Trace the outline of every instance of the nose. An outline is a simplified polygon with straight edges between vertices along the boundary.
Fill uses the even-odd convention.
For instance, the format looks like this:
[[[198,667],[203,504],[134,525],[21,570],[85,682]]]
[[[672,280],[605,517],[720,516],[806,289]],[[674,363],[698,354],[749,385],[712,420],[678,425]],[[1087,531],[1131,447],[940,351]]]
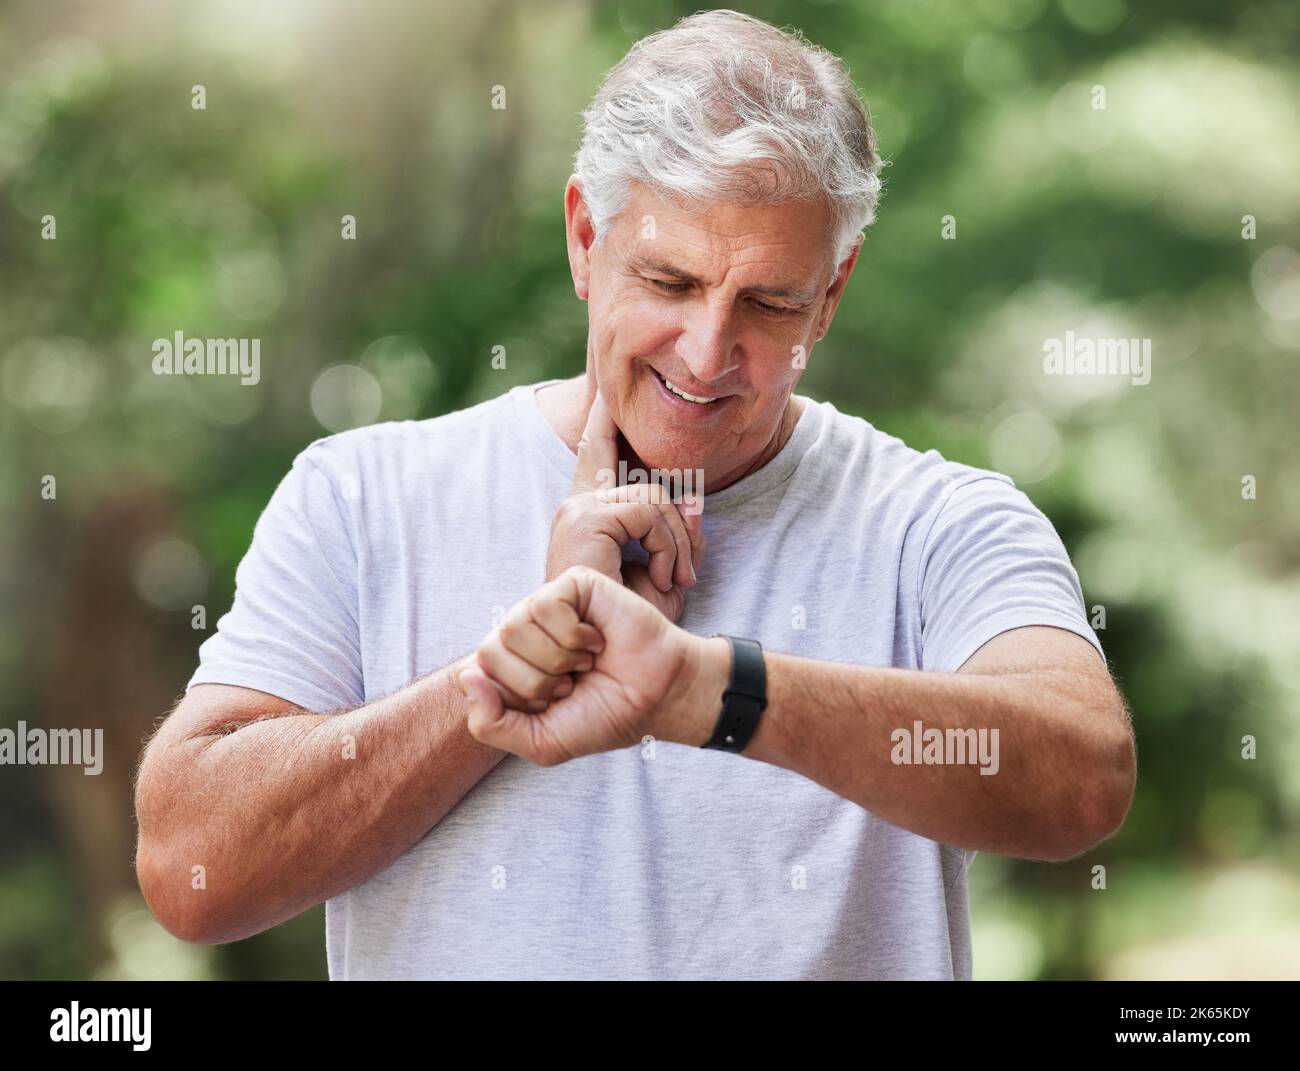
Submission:
[[[701,384],[712,384],[720,381],[741,364],[741,356],[735,333],[732,305],[722,293],[708,299],[692,302],[690,308],[684,312],[683,328],[676,342],[676,356]]]

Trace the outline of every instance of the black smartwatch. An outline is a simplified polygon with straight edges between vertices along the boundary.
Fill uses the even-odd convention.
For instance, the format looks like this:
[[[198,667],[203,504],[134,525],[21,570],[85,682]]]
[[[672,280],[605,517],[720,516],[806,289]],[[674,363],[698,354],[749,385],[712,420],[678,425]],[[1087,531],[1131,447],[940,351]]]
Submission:
[[[762,713],[767,705],[765,664],[761,644],[757,641],[719,634],[715,634],[709,638],[723,638],[728,641],[732,654],[732,665],[728,685],[722,696],[722,709],[711,738],[701,747],[739,753],[746,747],[756,730]]]

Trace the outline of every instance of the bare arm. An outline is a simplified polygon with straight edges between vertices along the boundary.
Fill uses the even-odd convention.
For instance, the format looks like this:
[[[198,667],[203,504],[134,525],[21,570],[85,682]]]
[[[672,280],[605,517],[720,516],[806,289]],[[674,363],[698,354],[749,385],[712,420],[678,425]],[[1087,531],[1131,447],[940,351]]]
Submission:
[[[1134,738],[1124,702],[1096,652],[1083,638],[1057,628],[1034,626],[1011,630],[990,640],[954,674],[852,666],[768,653],[769,705],[744,755],[799,772],[898,826],[944,844],[1054,862],[1076,857],[1112,834],[1122,824],[1134,794],[1136,771]],[[900,745],[891,734],[905,734],[905,754],[914,754],[910,741],[917,721],[927,730],[998,730],[997,771],[986,776],[970,757],[960,764],[904,764],[893,761]],[[717,695],[725,685],[731,657],[723,640],[710,641],[714,666],[707,694]],[[698,744],[707,739],[718,710],[711,704],[703,708],[685,742]]]
[[[143,894],[156,917],[176,937],[204,943],[224,943],[254,935],[362,882],[407,851],[448,813],[507,753],[475,741],[466,730],[466,703],[455,682],[455,672],[469,661],[463,658],[386,698],[338,715],[310,714],[261,691],[221,685],[198,685],[182,700],[147,747],[136,782],[138,829],[137,871]],[[195,867],[201,867],[204,887],[196,888]]]
[[[1127,710],[1098,653],[1084,638],[1064,629],[1038,625],[1009,629],[985,643],[955,673],[872,667],[765,652],[768,706],[742,754],[801,774],[899,827],[942,844],[1029,858],[1061,861],[1080,855],[1120,827],[1133,797],[1136,773],[1135,744]],[[470,702],[466,723],[474,738],[545,766],[633,745],[647,737],[700,748],[713,733],[733,659],[726,639],[688,634],[611,579],[589,568],[573,567],[519,603],[479,648],[477,663],[458,674]],[[590,668],[574,668],[572,655],[582,645],[566,631],[592,625],[604,640]],[[544,712],[524,713],[497,694],[503,686],[522,696],[548,699]],[[553,683],[573,675],[577,682],[562,697]]]
[[[147,904],[170,933],[188,940],[219,944],[261,932],[368,879],[418,843],[508,752],[476,741],[466,728],[468,705],[454,678],[474,657],[473,653],[385,699],[339,714],[310,714],[267,692],[222,685],[199,685],[190,690],[150,743],[141,763],[136,789],[138,824],[137,873]],[[685,514],[650,487],[634,488],[618,502],[601,498],[598,476],[617,465],[617,430],[603,405],[591,405],[572,493],[556,510],[548,551],[548,570],[562,570],[574,561],[592,561],[614,578],[622,577],[622,545],[639,540],[649,555],[649,567],[628,568],[628,584],[666,613],[679,617],[705,548],[698,512]],[[344,672],[357,645],[353,590],[340,587],[320,542],[323,531],[337,555],[352,552],[346,527],[319,480],[326,471],[317,463],[297,467],[272,500],[279,521],[265,530],[255,569],[245,579],[255,602],[274,590],[277,603],[307,589],[332,592],[337,613],[316,657]],[[502,698],[523,710],[527,702],[504,686]],[[296,650],[279,648],[277,656],[292,662]]]

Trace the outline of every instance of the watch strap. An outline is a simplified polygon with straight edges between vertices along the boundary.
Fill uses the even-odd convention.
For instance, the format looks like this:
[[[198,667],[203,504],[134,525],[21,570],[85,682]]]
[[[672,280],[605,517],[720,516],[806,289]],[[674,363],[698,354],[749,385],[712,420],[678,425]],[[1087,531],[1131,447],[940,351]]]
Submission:
[[[761,645],[758,641],[715,633],[712,638],[722,637],[728,641],[732,655],[731,673],[727,687],[722,696],[722,709],[712,735],[702,747],[738,753],[747,746],[757,728],[761,716],[767,705],[765,664]]]

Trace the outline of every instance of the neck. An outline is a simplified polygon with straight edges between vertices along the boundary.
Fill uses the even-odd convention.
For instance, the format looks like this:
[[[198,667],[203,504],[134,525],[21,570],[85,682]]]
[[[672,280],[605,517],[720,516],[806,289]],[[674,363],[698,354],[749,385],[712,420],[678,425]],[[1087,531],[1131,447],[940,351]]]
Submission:
[[[536,398],[543,415],[568,448],[576,454],[588,413],[595,396],[595,381],[585,373],[537,391]],[[705,486],[709,491],[718,491],[759,470],[779,453],[789,439],[803,411],[804,400],[792,395],[773,434],[763,449],[751,460],[721,473],[707,472]],[[620,433],[619,440],[619,456],[631,469],[645,467]]]

